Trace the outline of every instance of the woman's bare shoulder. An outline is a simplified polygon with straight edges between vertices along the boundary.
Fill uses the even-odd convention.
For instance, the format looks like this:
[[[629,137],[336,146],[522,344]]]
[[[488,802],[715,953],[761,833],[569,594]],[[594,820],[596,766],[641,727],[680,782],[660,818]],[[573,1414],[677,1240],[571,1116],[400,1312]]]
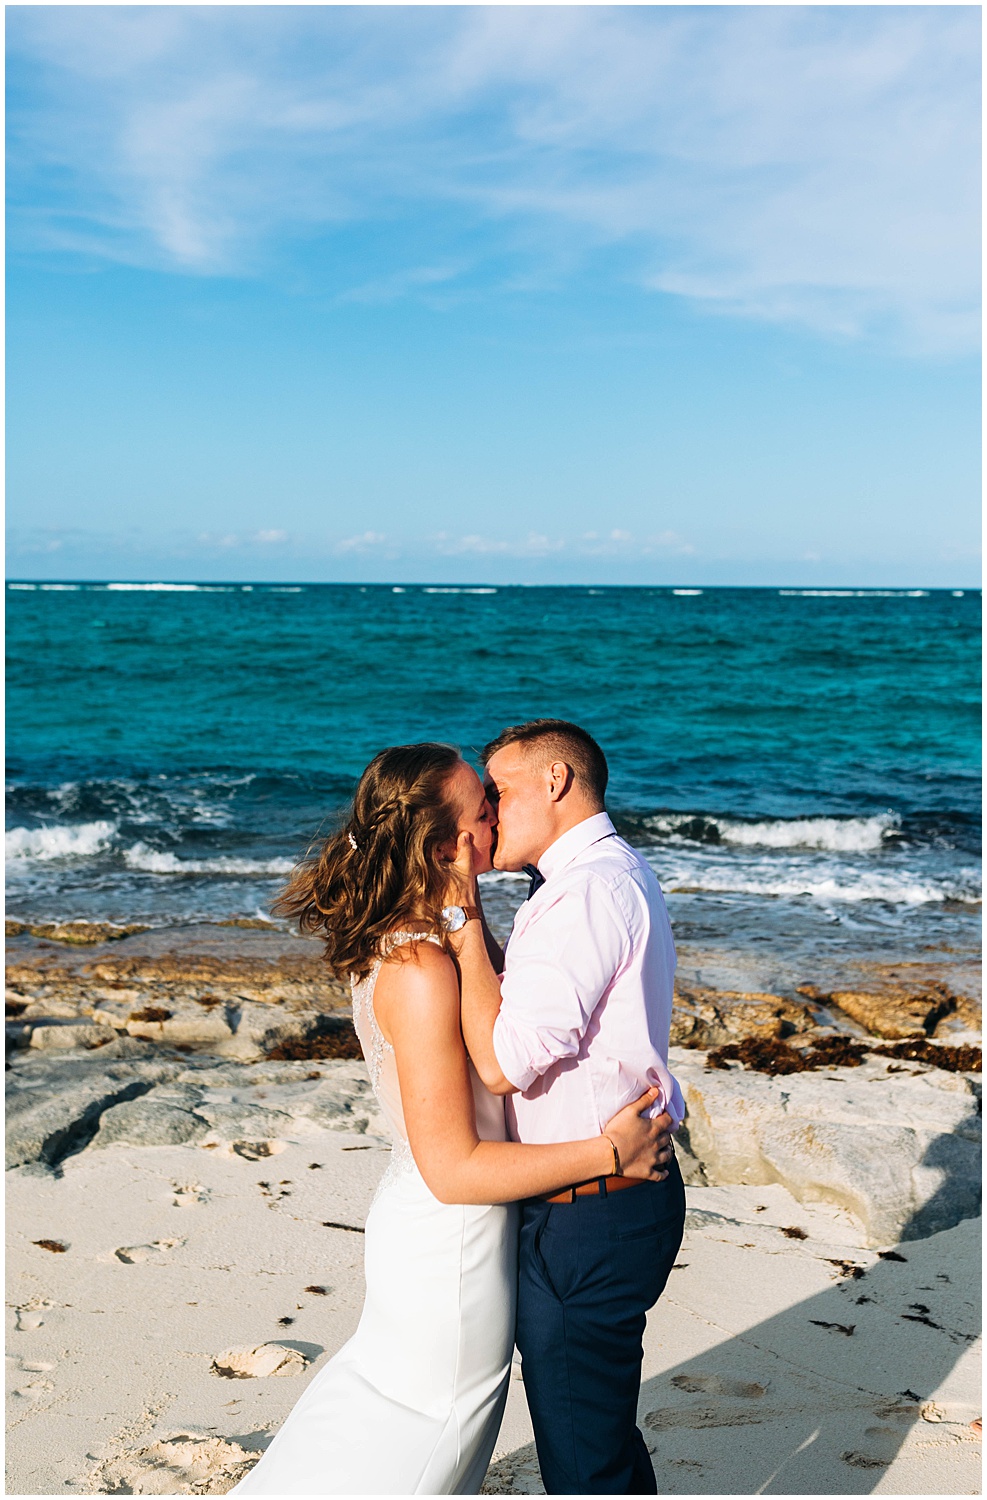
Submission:
[[[383,1000],[400,997],[402,1004],[415,1003],[432,1003],[452,997],[458,1006],[458,978],[452,958],[441,946],[423,937],[421,941],[402,945],[390,954],[382,965],[378,977],[376,993]]]

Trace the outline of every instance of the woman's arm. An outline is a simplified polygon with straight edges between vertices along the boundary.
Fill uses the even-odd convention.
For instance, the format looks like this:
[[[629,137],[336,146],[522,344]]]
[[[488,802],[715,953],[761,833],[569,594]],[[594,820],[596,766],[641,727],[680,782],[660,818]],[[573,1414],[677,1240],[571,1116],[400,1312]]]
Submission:
[[[611,1174],[614,1154],[605,1134],[571,1143],[533,1146],[480,1140],[476,1133],[473,1094],[460,1027],[459,989],[452,960],[434,945],[423,941],[415,952],[382,965],[375,992],[375,1010],[383,1033],[394,1046],[406,1126],[416,1164],[433,1195],[445,1203],[486,1203],[509,1202],[550,1192],[567,1185]],[[623,1174],[660,1179],[659,1157],[667,1124],[642,1119],[629,1109],[615,1132]],[[653,1094],[640,1108],[653,1102]]]

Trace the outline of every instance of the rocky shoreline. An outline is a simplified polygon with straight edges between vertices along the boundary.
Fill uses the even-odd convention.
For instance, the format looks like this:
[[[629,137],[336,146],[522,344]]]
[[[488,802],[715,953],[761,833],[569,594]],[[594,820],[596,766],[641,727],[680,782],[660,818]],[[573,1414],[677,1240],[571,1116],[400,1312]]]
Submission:
[[[302,1043],[333,1032],[341,1040],[350,1002],[348,986],[328,976],[316,941],[299,938],[263,921],[239,921],[160,929],[97,923],[7,923],[6,1006],[8,1047],[59,1051],[103,1047],[128,1038],[255,1061],[276,1046]],[[835,1034],[895,1041],[918,1037],[959,1044],[981,1034],[979,972],[970,964],[924,962],[854,963],[820,983],[782,983],[777,991],[709,982],[708,973],[724,970],[723,955],[695,954],[681,951],[671,1035],[672,1045],[706,1050],[751,1038],[811,1038]]]
[[[8,923],[7,1003],[8,1095],[7,1167],[58,1171],[66,1157],[114,1144],[144,1147],[195,1145],[260,1157],[313,1130],[340,1129],[380,1136],[379,1123],[351,1020],[348,988],[327,976],[317,944],[259,922],[134,932],[101,925],[32,930]],[[956,994],[930,963],[869,969],[865,990],[860,971],[827,987],[803,982],[783,994],[757,990],[715,990],[697,982],[702,970],[685,957],[676,994],[671,1037],[674,1064],[689,1110],[678,1146],[689,1180],[703,1185],[778,1181],[801,1201],[828,1200],[857,1215],[871,1244],[937,1232],[979,1211],[980,1006],[973,994]]]

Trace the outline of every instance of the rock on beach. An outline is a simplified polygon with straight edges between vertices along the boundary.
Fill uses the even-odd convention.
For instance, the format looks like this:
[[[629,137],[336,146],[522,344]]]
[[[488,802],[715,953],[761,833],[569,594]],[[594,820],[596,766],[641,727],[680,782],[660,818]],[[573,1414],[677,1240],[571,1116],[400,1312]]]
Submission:
[[[980,1079],[923,1066],[901,1069],[875,1056],[854,1069],[838,1068],[773,1077],[735,1067],[707,1070],[704,1056],[673,1048],[669,1061],[683,1091],[688,1113],[679,1143],[710,1184],[781,1184],[800,1202],[827,1202],[851,1212],[864,1227],[868,1245],[885,1245],[938,1232],[980,1212]]]

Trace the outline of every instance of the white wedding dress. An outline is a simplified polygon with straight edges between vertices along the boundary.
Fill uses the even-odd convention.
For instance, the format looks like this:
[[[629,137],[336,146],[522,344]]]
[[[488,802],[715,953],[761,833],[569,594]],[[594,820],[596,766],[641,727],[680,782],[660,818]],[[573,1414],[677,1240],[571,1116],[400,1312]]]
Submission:
[[[260,1461],[231,1492],[236,1495],[475,1494],[480,1490],[502,1420],[514,1343],[516,1287],[516,1211],[512,1205],[446,1205],[435,1199],[418,1172],[407,1140],[394,1052],[378,1028],[372,1002],[380,962],[353,989],[353,1017],[377,1098],[392,1137],[393,1154],[367,1219],[365,1251],[366,1301],[357,1331],[310,1383]],[[506,1140],[502,1100],[485,1089],[470,1064],[478,1135],[487,1140]],[[392,942],[407,941],[409,934],[392,934]]]

